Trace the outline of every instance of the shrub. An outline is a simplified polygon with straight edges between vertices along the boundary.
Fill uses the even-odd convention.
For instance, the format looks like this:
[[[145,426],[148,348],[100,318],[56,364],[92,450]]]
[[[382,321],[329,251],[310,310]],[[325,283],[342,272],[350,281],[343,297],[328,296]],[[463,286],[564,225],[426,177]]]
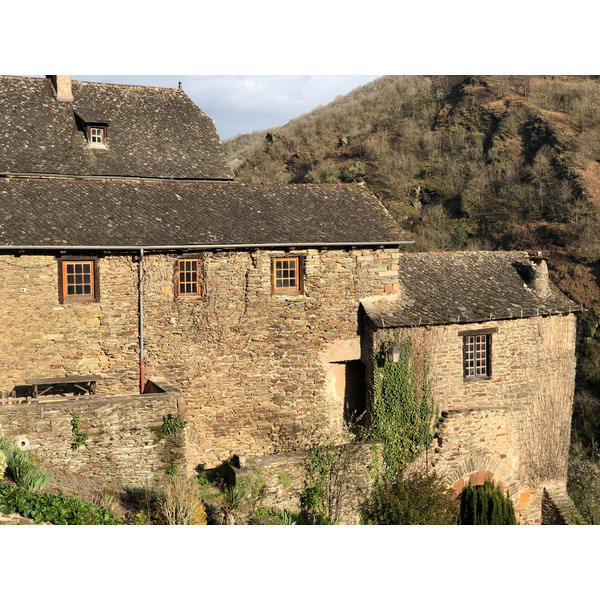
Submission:
[[[370,497],[363,508],[363,522],[367,524],[392,525],[437,525],[456,524],[458,517],[458,502],[454,497],[453,492],[447,488],[441,479],[436,474],[421,474],[417,473],[404,479],[398,477],[394,479],[376,483]]]
[[[29,491],[34,492],[42,489],[47,486],[51,478],[50,473],[41,468],[40,461],[33,453],[26,451],[22,451],[3,438],[0,438],[0,450],[6,455],[6,472],[17,485]]]
[[[168,479],[159,493],[159,497],[157,502],[159,519],[165,524],[174,525],[207,525],[206,511],[200,497],[200,487],[195,479],[187,479],[183,476],[177,475]]]
[[[504,495],[499,487],[490,480],[486,480],[483,486],[472,486],[470,482],[460,495],[460,513],[459,524],[466,525],[517,525],[513,504],[508,494]]]
[[[30,492],[12,485],[0,484],[0,511],[8,514],[15,513],[31,518],[37,523],[48,522],[59,525],[107,525],[122,524],[122,520],[117,516],[77,498],[49,492],[41,494]]]

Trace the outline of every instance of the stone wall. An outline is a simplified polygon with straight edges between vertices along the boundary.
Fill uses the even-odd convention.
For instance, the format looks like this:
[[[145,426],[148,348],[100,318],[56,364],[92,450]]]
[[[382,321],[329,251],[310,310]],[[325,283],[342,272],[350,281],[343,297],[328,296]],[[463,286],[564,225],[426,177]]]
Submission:
[[[68,471],[104,484],[145,485],[152,481],[156,475],[163,475],[172,464],[184,467],[186,462],[186,430],[158,439],[155,430],[163,424],[163,416],[184,414],[184,402],[181,391],[157,379],[149,385],[155,393],[109,397],[100,395],[68,397],[53,396],[34,400],[0,400],[0,435],[22,449],[35,451],[47,468]],[[77,449],[72,449],[73,433],[71,421],[74,414],[80,418],[81,428],[90,437]]]
[[[575,374],[575,343],[576,323],[574,314],[469,324],[402,329],[413,341],[413,354],[417,367],[426,358],[429,365],[431,390],[442,417],[437,433],[436,446],[430,456],[436,469],[458,493],[469,480],[479,479],[484,473],[508,490],[521,523],[541,523],[543,481],[566,482],[566,474]],[[489,379],[465,380],[463,376],[462,331],[480,329],[498,328],[492,336],[492,374]],[[378,330],[366,335],[363,354],[370,348],[378,348],[392,339],[390,330]]]
[[[581,515],[570,498],[564,486],[550,486],[543,488],[542,503],[542,525],[567,525],[571,524],[571,518],[574,516],[578,518],[583,522]]]
[[[358,330],[358,301],[363,296],[398,292],[398,249],[318,250],[289,251],[304,258],[305,270],[304,294],[287,296],[271,294],[271,258],[287,254],[282,251],[203,252],[205,295],[197,299],[183,299],[174,295],[177,255],[151,254],[144,258],[144,280],[146,372],[148,377],[163,376],[185,391],[189,418],[188,443],[190,473],[199,463],[211,468],[235,455],[258,456],[282,450],[306,447],[317,430],[342,430],[344,406],[341,363],[361,358]],[[28,378],[96,374],[105,378],[98,384],[98,393],[135,394],[139,388],[137,264],[132,256],[105,256],[98,258],[100,295],[99,303],[58,303],[58,269],[56,256],[25,255],[0,257],[0,271],[4,282],[0,290],[0,317],[4,329],[0,341],[0,390],[9,393]]]

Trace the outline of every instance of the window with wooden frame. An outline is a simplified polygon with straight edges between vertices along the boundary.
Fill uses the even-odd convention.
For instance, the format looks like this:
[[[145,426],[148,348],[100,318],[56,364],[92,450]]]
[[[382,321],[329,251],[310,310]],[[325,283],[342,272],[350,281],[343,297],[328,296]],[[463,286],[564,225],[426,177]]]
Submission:
[[[91,146],[106,146],[107,130],[106,126],[92,125],[88,125],[88,141]]]
[[[271,275],[272,279],[272,292],[276,294],[298,294],[303,293],[303,257],[299,256],[293,256],[291,257],[280,257],[272,259]]]
[[[487,379],[491,377],[491,358],[492,334],[497,332],[497,328],[490,329],[460,332],[459,335],[463,340],[463,375],[465,380],[480,379]]]
[[[177,268],[177,296],[185,298],[197,298],[202,296],[202,273],[201,268],[202,264],[200,258],[186,258],[178,259]]]
[[[95,258],[69,258],[63,258],[59,260],[59,300],[61,303],[73,301],[96,302],[99,300],[99,293],[98,270]]]

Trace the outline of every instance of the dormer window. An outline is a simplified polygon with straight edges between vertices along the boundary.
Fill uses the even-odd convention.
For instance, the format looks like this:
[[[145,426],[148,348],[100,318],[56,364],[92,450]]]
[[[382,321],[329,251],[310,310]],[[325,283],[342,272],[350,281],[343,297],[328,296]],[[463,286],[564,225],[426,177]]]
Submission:
[[[101,148],[107,148],[107,133],[110,122],[106,115],[96,110],[81,108],[77,108],[73,110],[78,124],[78,129],[83,132],[90,147]]]
[[[97,126],[88,126],[88,138],[90,145],[97,146],[106,146],[106,128]]]

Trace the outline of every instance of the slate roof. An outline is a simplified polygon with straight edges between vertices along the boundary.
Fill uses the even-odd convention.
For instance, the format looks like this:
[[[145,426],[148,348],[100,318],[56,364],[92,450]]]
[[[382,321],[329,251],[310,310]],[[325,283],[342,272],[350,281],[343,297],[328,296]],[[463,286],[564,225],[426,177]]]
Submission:
[[[0,173],[37,173],[71,175],[122,176],[186,179],[233,179],[213,122],[198,108],[182,90],[141,86],[78,82],[72,82],[74,103],[55,101],[52,84],[46,78],[0,76]],[[74,115],[77,108],[85,118],[98,118],[109,123],[107,149],[90,147],[85,137],[83,121]]]
[[[534,293],[530,285],[534,264],[526,252],[506,251],[487,252],[408,253],[400,255],[399,273],[400,293],[392,297],[361,300],[361,304],[372,323],[378,328],[484,322],[488,321],[572,312],[580,309],[550,282],[551,295],[544,300]]]
[[[401,239],[393,220],[376,198],[363,185],[250,185],[233,183],[132,181],[122,180],[82,180],[46,178],[0,178],[0,247],[20,248],[57,246],[61,247],[80,246],[104,248],[108,247],[226,245],[263,245],[274,244],[305,245],[393,243]]]

